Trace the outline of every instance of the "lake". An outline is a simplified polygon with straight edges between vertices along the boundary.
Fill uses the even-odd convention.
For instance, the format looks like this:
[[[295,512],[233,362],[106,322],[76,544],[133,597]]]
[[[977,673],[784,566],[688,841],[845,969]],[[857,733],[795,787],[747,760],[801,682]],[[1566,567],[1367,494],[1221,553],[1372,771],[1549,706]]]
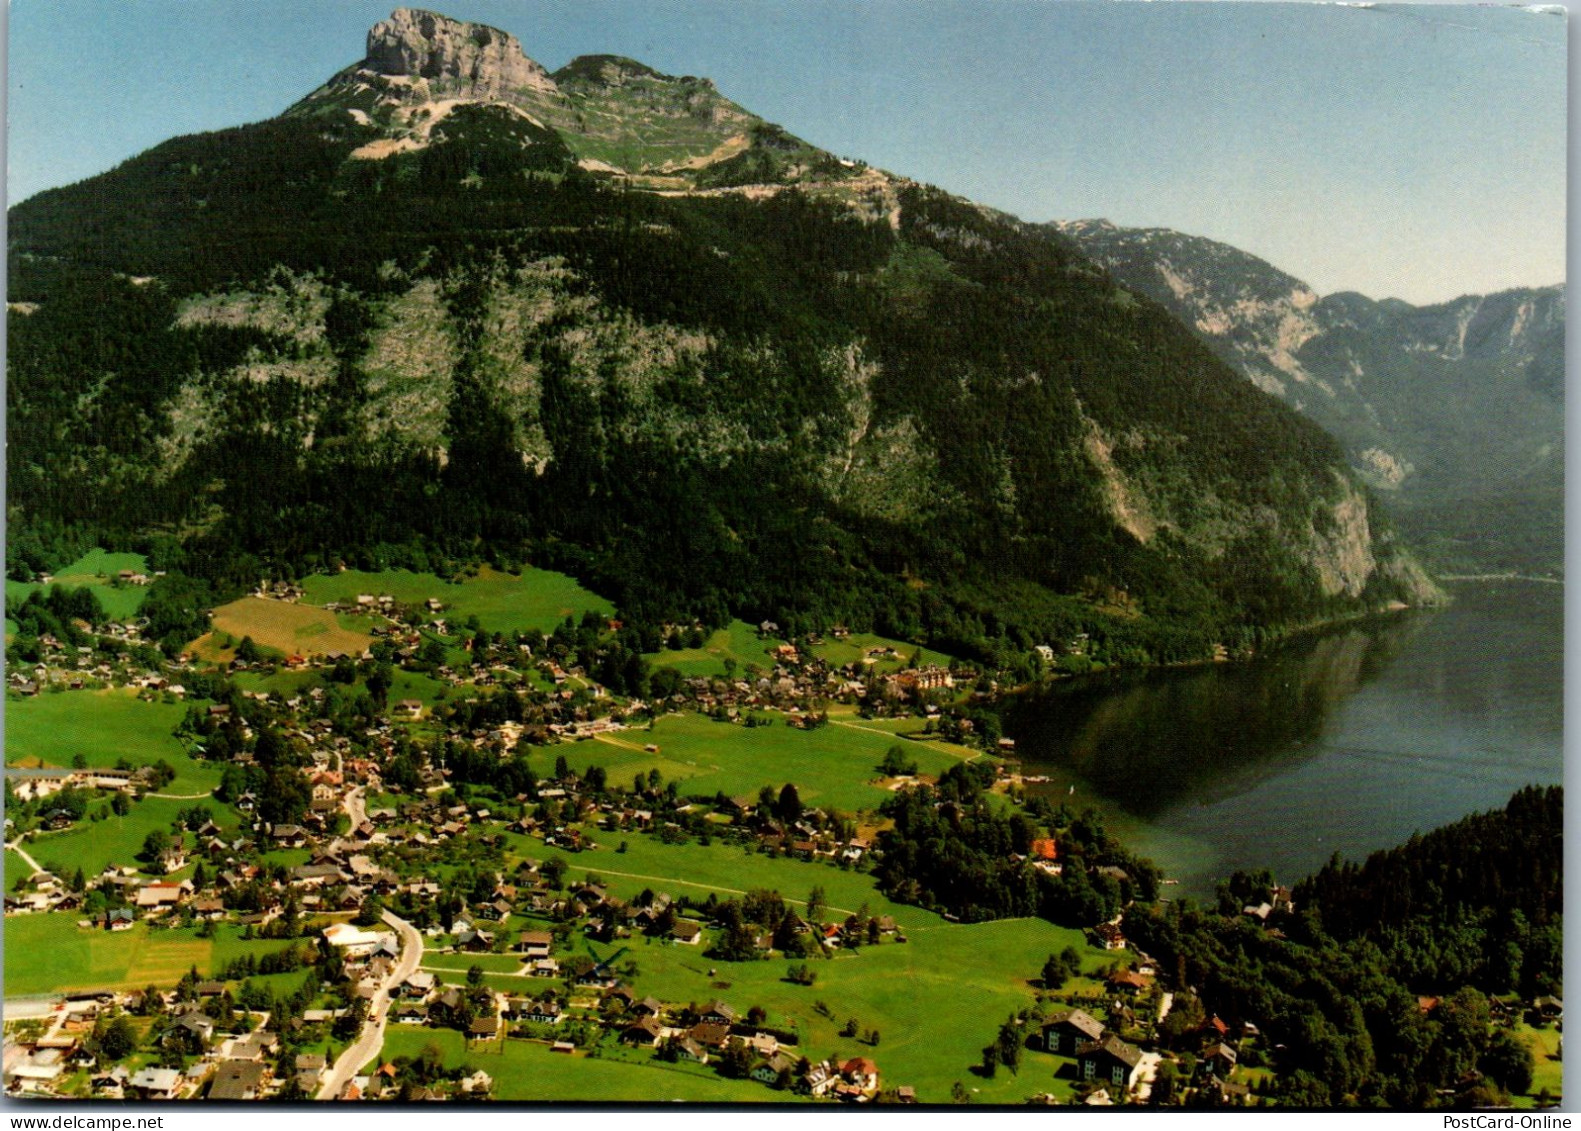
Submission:
[[[1211,895],[1215,881],[1238,868],[1269,867],[1280,882],[1293,883],[1337,853],[1356,859],[1478,810],[1499,807],[1522,785],[1563,782],[1563,586],[1528,582],[1455,584],[1449,608],[1402,613],[1302,638],[1252,661],[1075,680],[1048,686],[1007,707],[1005,733],[1015,739],[1027,773],[1049,775],[1048,791],[1104,811],[1109,826],[1139,853],[1152,856],[1187,895]]]

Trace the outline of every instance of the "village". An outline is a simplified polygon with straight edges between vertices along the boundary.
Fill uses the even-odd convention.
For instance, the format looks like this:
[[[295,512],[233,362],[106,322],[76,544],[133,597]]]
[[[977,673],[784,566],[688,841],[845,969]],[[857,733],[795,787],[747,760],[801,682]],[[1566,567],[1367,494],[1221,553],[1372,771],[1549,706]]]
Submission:
[[[704,728],[721,750],[774,735],[803,752],[838,741],[866,743],[855,788],[877,798],[937,779],[939,765],[979,763],[1007,803],[1038,784],[1014,762],[1014,746],[971,713],[997,686],[969,665],[909,662],[890,644],[835,666],[814,653],[822,638],[780,641],[775,624],[757,626],[764,662],[719,676],[656,674],[644,699],[601,682],[622,625],[590,614],[545,632],[493,633],[448,621],[438,598],[406,606],[383,594],[358,594],[344,609],[378,617],[368,649],[271,656],[242,643],[223,664],[189,653],[164,661],[132,622],[113,624],[90,646],[40,636],[36,664],[11,676],[12,700],[120,692],[180,714],[174,732],[194,767],[221,776],[210,792],[169,793],[182,770],[169,763],[7,767],[8,938],[30,920],[82,936],[121,935],[131,945],[216,956],[134,989],[89,984],[16,1002],[8,961],[4,1087],[14,1096],[176,1100],[535,1098],[510,1079],[527,1055],[556,1058],[571,1070],[624,1072],[636,1099],[661,1064],[682,1094],[749,1101],[966,1102],[985,1082],[1017,1075],[1016,1102],[1253,1104],[1267,1088],[1266,1047],[1255,1023],[1229,1028],[1184,987],[1166,988],[1149,958],[1125,939],[1122,911],[1083,935],[1035,924],[1006,1021],[988,1047],[934,1076],[885,1066],[898,1034],[817,997],[824,980],[917,969],[944,932],[976,929],[883,899],[869,877],[884,825],[876,809],[802,802],[820,783],[763,776],[757,789],[703,792],[661,770],[671,728]],[[126,820],[161,804],[171,815],[132,851],[95,869],[48,867],[54,845],[86,823]],[[1111,892],[1130,893],[1134,878],[1046,835],[1010,863],[1037,875],[1078,867]],[[1288,889],[1272,888],[1244,913],[1273,932],[1293,910]],[[296,603],[300,590],[264,584],[257,599]],[[428,695],[396,698],[400,679],[423,679]],[[628,783],[614,781],[615,763],[637,767]],[[665,638],[696,630],[667,624]]]

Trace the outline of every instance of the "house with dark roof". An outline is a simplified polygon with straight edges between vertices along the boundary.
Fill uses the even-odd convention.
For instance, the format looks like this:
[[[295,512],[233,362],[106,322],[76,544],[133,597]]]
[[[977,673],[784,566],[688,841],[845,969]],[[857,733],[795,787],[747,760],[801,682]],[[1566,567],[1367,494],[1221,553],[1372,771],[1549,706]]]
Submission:
[[[651,1017],[643,1017],[622,1029],[620,1039],[621,1043],[651,1047],[657,1046],[662,1034],[661,1026]]]
[[[1084,1043],[1076,1052],[1080,1079],[1114,1085],[1122,1090],[1129,1089],[1134,1083],[1141,1064],[1141,1050],[1111,1034],[1101,1040]]]
[[[703,932],[703,924],[688,920],[677,920],[670,933],[672,938],[676,943],[684,945],[696,945],[700,942]]]
[[[704,1048],[723,1050],[728,1043],[730,1035],[729,1026],[715,1022],[703,1021],[693,1026],[688,1035]]]
[[[1041,1045],[1048,1052],[1069,1056],[1075,1056],[1080,1045],[1101,1040],[1104,1028],[1103,1024],[1082,1010],[1073,1008],[1059,1011],[1050,1017],[1043,1025],[1041,1031]]]
[[[269,1067],[261,1061],[241,1060],[231,1060],[220,1063],[208,1091],[208,1099],[215,1100],[246,1101],[259,1099]]]

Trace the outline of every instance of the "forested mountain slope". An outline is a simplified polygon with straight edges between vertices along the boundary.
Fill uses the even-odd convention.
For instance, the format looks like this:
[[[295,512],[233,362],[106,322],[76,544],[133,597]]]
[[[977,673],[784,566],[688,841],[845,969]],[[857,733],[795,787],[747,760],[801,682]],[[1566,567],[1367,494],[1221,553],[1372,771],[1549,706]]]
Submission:
[[[1122,287],[1062,239],[949,194],[825,155],[741,111],[700,80],[666,78],[626,59],[581,59],[550,76],[501,31],[400,11],[370,32],[368,57],[276,120],[167,142],[94,179],[36,196],[10,210],[9,574],[28,577],[85,540],[137,545],[215,591],[337,563],[431,565],[478,557],[561,565],[610,596],[632,618],[767,616],[792,630],[843,621],[986,655],[1090,630],[1100,655],[1127,662],[1197,658],[1276,628],[1435,593],[1385,528],[1331,437],[1237,375],[1160,306]]]

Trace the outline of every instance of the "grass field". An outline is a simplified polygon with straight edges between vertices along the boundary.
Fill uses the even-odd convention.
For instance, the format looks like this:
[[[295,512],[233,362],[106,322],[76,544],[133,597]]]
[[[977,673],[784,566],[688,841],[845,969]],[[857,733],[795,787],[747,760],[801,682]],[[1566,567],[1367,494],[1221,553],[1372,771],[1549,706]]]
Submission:
[[[619,894],[629,897],[645,889],[706,898],[708,891],[725,895],[758,889],[778,891],[790,901],[805,901],[814,885],[823,887],[831,913],[853,913],[865,903],[873,915],[891,914],[907,930],[943,925],[942,918],[914,906],[893,903],[877,891],[870,875],[821,864],[769,856],[717,841],[705,847],[699,844],[669,845],[650,835],[596,833],[601,848],[570,854],[527,838],[506,834],[516,854],[542,860],[556,855],[567,863],[567,879],[580,882],[591,872]],[[622,839],[628,844],[626,853],[615,851]]]
[[[725,674],[724,662],[727,658],[735,661],[735,675],[743,678],[748,664],[754,664],[766,670],[774,666],[768,650],[786,641],[760,638],[755,628],[739,620],[733,620],[727,627],[713,631],[701,647],[676,650],[667,649],[645,655],[653,667],[672,667],[686,676],[721,676]]]
[[[233,682],[244,691],[257,691],[267,693],[277,692],[288,699],[321,681],[320,672],[309,670],[293,671],[277,670],[271,674],[264,674],[254,671],[237,672],[231,677]]]
[[[868,633],[853,633],[844,640],[828,639],[825,644],[813,646],[810,651],[835,667],[862,662],[869,649],[895,649],[898,655],[891,659],[876,659],[871,669],[882,674],[896,672],[908,666],[913,657],[919,657],[919,666],[936,665],[946,668],[953,658],[944,653],[905,642]]]
[[[353,571],[309,577],[302,582],[306,601],[316,604],[352,600],[360,594],[388,595],[408,605],[436,597],[445,607],[442,615],[453,623],[461,623],[473,615],[490,632],[506,632],[536,628],[549,632],[568,615],[578,617],[589,608],[605,616],[614,611],[609,602],[585,589],[573,579],[561,573],[527,567],[517,576],[485,567],[458,585],[432,574],[395,570],[372,573]]]
[[[29,865],[15,852],[7,849],[4,854],[4,880],[7,892],[11,890],[19,878],[24,878],[33,874],[33,868]]]
[[[285,655],[339,652],[359,654],[373,643],[371,635],[342,628],[333,614],[307,605],[253,597],[245,597],[214,610],[212,623],[216,633],[225,633],[237,641],[249,636],[260,646],[276,650]],[[218,643],[212,633],[194,648],[203,656],[218,652]]]
[[[1533,1082],[1528,1096],[1515,1098],[1516,1106],[1521,1107],[1535,1106],[1537,1094],[1546,1088],[1552,1098],[1557,1101],[1563,1093],[1563,1070],[1559,1052],[1559,1046],[1562,1034],[1556,1029],[1551,1027],[1536,1029],[1522,1022],[1516,1029],[1516,1035],[1527,1044],[1533,1054],[1534,1064]]]
[[[109,864],[132,865],[148,834],[155,829],[170,832],[171,823],[181,809],[206,804],[217,823],[228,833],[240,825],[240,816],[236,811],[209,798],[188,800],[150,796],[134,803],[125,817],[111,815],[101,821],[84,820],[68,830],[35,834],[24,843],[28,851],[40,864],[59,874],[69,876],[79,866],[87,877],[95,876]],[[189,864],[187,868],[171,875],[172,879],[187,878],[193,865]],[[194,839],[189,833],[187,842],[190,849]]]
[[[816,1056],[871,1056],[883,1070],[886,1085],[912,1084],[923,1102],[948,1103],[953,1082],[977,1089],[980,1102],[1018,1102],[1034,1093],[1052,1089],[1056,1058],[1025,1058],[1019,1077],[1002,1070],[994,1080],[979,1079],[968,1071],[1009,1013],[1032,1004],[1036,993],[1031,984],[1048,955],[1072,944],[1082,951],[1088,969],[1129,956],[1086,948],[1080,932],[1025,918],[972,925],[942,925],[912,932],[906,944],[890,942],[825,961],[809,960],[818,980],[809,988],[785,981],[786,960],[723,964],[690,948],[639,940],[622,960],[636,961],[635,990],[678,1002],[723,999],[743,1012],[757,1004],[767,1011],[769,1024],[797,1031],[805,1049]],[[876,1048],[838,1033],[848,1019],[856,1019],[860,1034],[876,1028],[881,1038]],[[827,1003],[832,1019],[817,1011],[818,1002]]]
[[[510,974],[519,970],[525,961],[518,956],[489,954],[444,954],[424,953],[422,966],[430,970],[458,972],[464,974],[475,964],[486,972]]]
[[[781,639],[760,638],[755,627],[734,619],[728,626],[712,632],[701,647],[659,651],[645,655],[654,667],[673,667],[687,676],[720,676],[725,674],[724,661],[728,658],[736,661],[735,674],[743,675],[749,662],[767,670],[774,664],[768,650],[786,642]],[[913,656],[920,655],[920,663],[947,666],[953,658],[944,653],[873,634],[856,633],[843,640],[830,640],[809,650],[835,667],[863,661],[869,648],[895,648],[898,654],[896,658],[875,660],[873,671],[885,674],[901,670],[908,665]]]
[[[757,796],[760,786],[794,782],[804,803],[849,811],[874,808],[890,795],[886,789],[872,783],[881,777],[877,768],[896,737],[857,719],[835,721],[812,732],[787,727],[782,716],[773,716],[772,725],[750,729],[692,713],[658,719],[651,730],[631,730],[551,750],[554,756],[562,754],[578,772],[595,763],[605,766],[612,781],[627,786],[635,773],[657,768],[666,780],[683,779],[683,793]],[[964,749],[926,743],[906,743],[906,751],[924,774],[936,774],[959,759]],[[642,749],[650,744],[660,747],[657,755]]]
[[[139,766],[164,759],[176,770],[177,777],[162,791],[173,794],[208,793],[219,783],[219,770],[191,758],[172,734],[188,709],[182,704],[139,701],[129,689],[110,690],[66,692],[6,703],[5,764],[35,764],[63,768],[70,766],[74,756],[81,753],[90,767],[113,767],[122,757]]]
[[[106,614],[114,620],[124,620],[135,615],[146,595],[147,588],[139,586],[115,586],[111,583],[122,569],[146,573],[146,559],[138,553],[112,553],[96,548],[53,575],[52,583],[70,588],[92,588]],[[6,585],[6,601],[25,599],[29,593],[43,587],[35,583],[8,581]]]
[[[637,1102],[652,1103],[680,1100],[723,1103],[795,1099],[772,1091],[753,1081],[727,1081],[705,1066],[671,1065],[651,1060],[626,1059],[610,1048],[599,1058],[551,1053],[546,1044],[510,1039],[469,1044],[455,1031],[390,1025],[379,1062],[402,1056],[415,1057],[431,1042],[442,1050],[446,1067],[469,1065],[487,1072],[493,1079],[495,1100],[535,1101]]]
[[[24,996],[71,989],[170,987],[194,964],[201,974],[211,974],[233,958],[250,951],[260,955],[284,948],[282,941],[242,940],[235,927],[221,927],[212,939],[198,938],[194,929],[151,930],[141,922],[128,931],[116,932],[80,928],[76,913],[11,916],[5,920],[5,995]]]

